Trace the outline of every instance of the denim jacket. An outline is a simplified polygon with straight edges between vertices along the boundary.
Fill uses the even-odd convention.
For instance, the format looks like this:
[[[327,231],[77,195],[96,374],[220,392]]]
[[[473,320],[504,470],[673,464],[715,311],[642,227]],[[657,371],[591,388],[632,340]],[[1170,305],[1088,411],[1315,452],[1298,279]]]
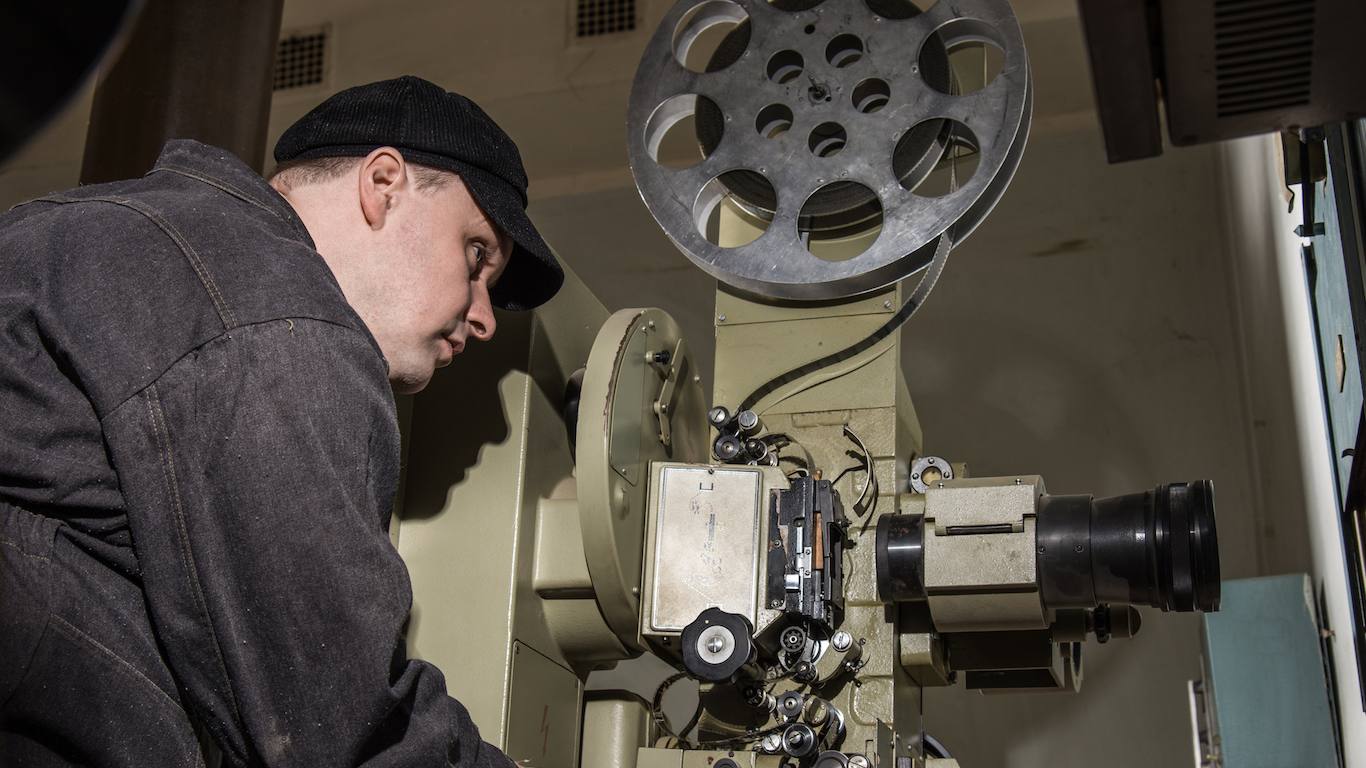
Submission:
[[[301,220],[282,197],[227,152],[188,141],[173,141],[143,179],[83,187],[27,202],[0,217],[0,555],[0,761],[140,765],[202,764],[200,741],[213,742],[228,765],[512,765],[484,742],[434,666],[406,658],[401,629],[412,600],[408,575],[386,534],[398,476],[399,434],[382,353],[317,252]]]

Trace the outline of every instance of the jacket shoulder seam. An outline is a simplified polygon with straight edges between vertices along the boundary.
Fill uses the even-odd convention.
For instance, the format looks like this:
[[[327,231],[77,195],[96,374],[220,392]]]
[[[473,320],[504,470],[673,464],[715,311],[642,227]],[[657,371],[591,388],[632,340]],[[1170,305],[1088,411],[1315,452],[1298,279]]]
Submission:
[[[167,365],[145,384],[130,392],[117,403],[111,406],[99,419],[103,423],[106,418],[119,411],[126,405],[153,387],[170,371],[178,366],[183,360],[227,336],[229,330],[244,329],[279,322],[286,322],[292,325],[296,321],[308,321],[336,327],[358,336],[375,348],[375,353],[382,357],[382,353],[367,335],[353,326],[323,318],[307,316],[281,316],[242,324],[217,334],[186,350],[178,357]]]
[[[138,201],[123,197],[99,196],[84,198],[76,198],[57,195],[50,195],[35,199],[39,201],[67,204],[89,202],[100,202],[122,206],[139,213],[158,227],[175,243],[192,267],[209,296],[225,328],[229,329],[239,326],[236,318],[205,264],[193,247],[172,223],[157,210]]]

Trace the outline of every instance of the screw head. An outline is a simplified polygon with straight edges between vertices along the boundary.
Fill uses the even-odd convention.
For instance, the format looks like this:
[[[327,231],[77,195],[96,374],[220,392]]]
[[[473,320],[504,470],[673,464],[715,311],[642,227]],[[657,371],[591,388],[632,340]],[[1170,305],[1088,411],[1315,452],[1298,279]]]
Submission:
[[[724,649],[725,643],[723,639],[719,636],[714,636],[707,641],[707,650],[712,653],[718,653]]]

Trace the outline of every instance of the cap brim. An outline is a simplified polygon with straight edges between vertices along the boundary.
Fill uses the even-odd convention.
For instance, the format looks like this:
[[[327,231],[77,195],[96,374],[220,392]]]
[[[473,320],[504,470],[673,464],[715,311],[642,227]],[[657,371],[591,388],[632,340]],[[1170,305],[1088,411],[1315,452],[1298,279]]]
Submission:
[[[504,271],[489,295],[494,306],[510,310],[528,310],[542,305],[556,294],[564,282],[563,268],[527,216],[522,202],[513,189],[500,179],[478,168],[471,167],[461,175],[472,195],[491,219],[514,241],[514,247]]]

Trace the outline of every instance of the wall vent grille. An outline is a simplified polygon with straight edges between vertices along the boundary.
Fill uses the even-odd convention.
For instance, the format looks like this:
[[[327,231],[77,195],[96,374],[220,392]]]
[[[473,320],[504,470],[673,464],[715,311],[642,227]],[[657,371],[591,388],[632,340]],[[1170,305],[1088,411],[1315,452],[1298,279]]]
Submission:
[[[327,38],[327,29],[316,29],[305,32],[287,33],[278,43],[273,75],[273,91],[279,91],[323,83]]]
[[[576,17],[576,34],[578,38],[585,38],[635,30],[637,21],[635,0],[577,0]]]
[[[1216,107],[1219,118],[1309,104],[1311,92],[1315,11],[1315,0],[1215,0],[1215,42]]]

